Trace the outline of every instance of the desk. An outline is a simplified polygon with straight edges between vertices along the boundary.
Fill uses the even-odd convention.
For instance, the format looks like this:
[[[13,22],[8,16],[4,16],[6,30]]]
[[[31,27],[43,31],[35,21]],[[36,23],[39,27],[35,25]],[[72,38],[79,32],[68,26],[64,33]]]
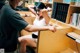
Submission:
[[[25,14],[24,15],[26,14],[30,16],[28,17],[36,17],[32,12],[28,11],[16,11],[21,15]]]
[[[32,24],[32,23],[34,20],[36,16],[31,12],[29,11],[16,11],[21,15],[25,15],[26,14],[30,16],[26,17],[22,16],[23,19],[30,24]]]
[[[25,7],[26,7],[30,6],[28,7],[34,7],[34,5],[32,4],[29,5],[28,3],[25,3]]]
[[[56,23],[64,28],[59,29],[55,32],[47,31],[49,30],[45,31],[41,31],[39,32],[38,43],[38,52],[36,53],[78,53],[77,46],[76,47],[76,42],[73,40],[67,37],[66,34],[74,30],[69,26],[63,23],[58,22]],[[54,19],[53,24],[56,22]]]

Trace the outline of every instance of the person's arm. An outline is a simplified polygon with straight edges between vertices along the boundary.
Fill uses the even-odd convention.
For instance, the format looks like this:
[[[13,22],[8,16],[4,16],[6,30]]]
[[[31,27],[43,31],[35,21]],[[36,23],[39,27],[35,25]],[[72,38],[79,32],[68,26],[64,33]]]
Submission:
[[[23,20],[20,15],[17,13],[14,14],[9,16],[7,19],[9,21],[9,25],[10,23],[14,28],[15,29],[19,31],[21,31],[23,29],[27,31],[32,31],[30,32],[35,31],[46,30],[50,30],[54,32],[55,30],[56,32],[56,30],[54,26],[43,26],[39,27],[41,26],[36,26],[28,24],[25,20],[24,22],[24,18]]]
[[[36,11],[32,8],[28,6],[29,10],[35,15],[36,15]]]
[[[40,26],[42,27],[38,26],[40,27],[32,25],[29,25],[25,27],[25,30],[30,31],[30,32],[35,31],[46,30],[50,30],[54,32],[56,31],[56,28],[53,26]]]
[[[45,9],[41,10],[42,12],[42,14],[45,19],[46,24],[49,24],[49,22],[51,18],[49,17],[47,12],[49,12]]]

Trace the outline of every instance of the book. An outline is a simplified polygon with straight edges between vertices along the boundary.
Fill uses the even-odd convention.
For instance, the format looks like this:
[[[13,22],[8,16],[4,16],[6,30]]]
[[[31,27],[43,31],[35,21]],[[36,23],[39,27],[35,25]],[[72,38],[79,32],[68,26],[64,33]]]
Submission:
[[[72,18],[72,22],[69,24],[76,26],[77,26],[78,17],[78,13],[73,13]]]
[[[72,17],[73,19],[72,14],[70,20],[69,24],[73,23],[72,22]]]
[[[77,27],[80,28],[80,15],[79,13],[78,18]]]

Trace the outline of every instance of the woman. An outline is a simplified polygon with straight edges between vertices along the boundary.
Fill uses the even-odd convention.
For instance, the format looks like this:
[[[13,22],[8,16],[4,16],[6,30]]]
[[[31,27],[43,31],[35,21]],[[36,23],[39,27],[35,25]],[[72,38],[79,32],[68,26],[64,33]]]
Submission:
[[[29,8],[32,12],[36,15],[36,17],[33,23],[33,25],[38,26],[44,26],[48,25],[50,18],[47,13],[47,10],[45,9],[37,9],[35,14],[35,11],[33,12],[33,9]],[[19,40],[23,40],[21,39],[25,40],[25,43],[23,45],[23,49],[19,50],[22,52],[22,51],[26,51],[26,46],[36,47],[35,48],[38,46],[36,44],[38,35],[38,31],[35,32],[32,32],[32,34],[23,36],[24,37],[19,38]]]

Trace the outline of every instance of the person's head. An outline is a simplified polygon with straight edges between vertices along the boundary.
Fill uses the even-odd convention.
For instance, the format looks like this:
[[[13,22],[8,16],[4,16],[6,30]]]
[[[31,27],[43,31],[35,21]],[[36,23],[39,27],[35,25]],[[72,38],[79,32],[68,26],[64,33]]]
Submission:
[[[14,8],[16,8],[17,7],[19,2],[21,1],[19,0],[9,0],[10,5]]]
[[[38,17],[43,17],[41,10],[45,8],[46,9],[47,8],[44,3],[40,2],[39,2],[35,8],[36,13],[40,16]]]

